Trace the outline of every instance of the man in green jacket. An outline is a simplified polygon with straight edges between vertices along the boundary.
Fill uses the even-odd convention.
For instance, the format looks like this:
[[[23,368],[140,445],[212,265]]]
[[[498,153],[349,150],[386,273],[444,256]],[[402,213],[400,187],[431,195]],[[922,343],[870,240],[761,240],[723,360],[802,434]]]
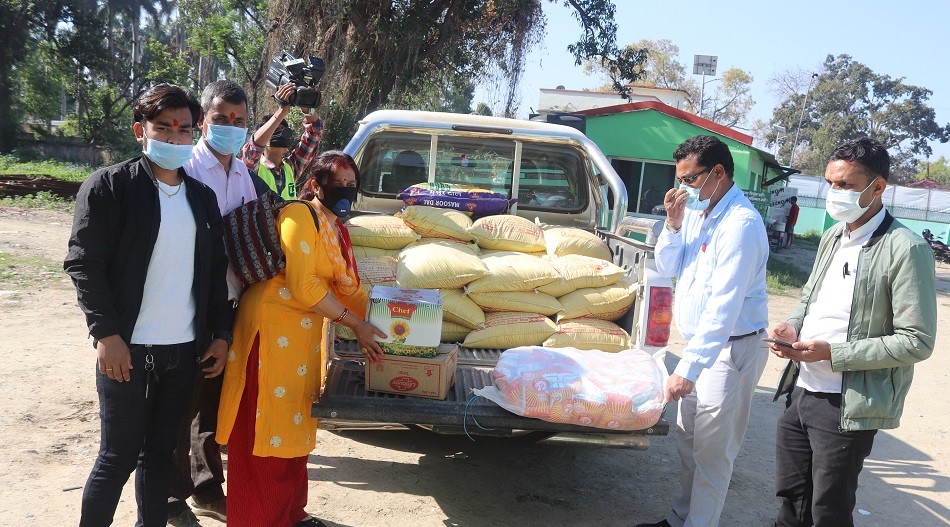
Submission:
[[[905,397],[912,381],[914,364],[929,357],[933,351],[937,324],[934,258],[928,243],[888,214],[882,203],[891,160],[882,143],[864,138],[844,143],[833,152],[824,175],[830,187],[826,200],[827,213],[838,222],[822,236],[812,272],[802,291],[801,304],[787,321],[769,331],[771,338],[793,344],[789,347],[775,341],[769,344],[773,354],[796,361],[798,372],[777,427],[776,492],[781,502],[776,527],[822,526],[851,527],[859,472],[871,450],[876,430],[898,428]]]

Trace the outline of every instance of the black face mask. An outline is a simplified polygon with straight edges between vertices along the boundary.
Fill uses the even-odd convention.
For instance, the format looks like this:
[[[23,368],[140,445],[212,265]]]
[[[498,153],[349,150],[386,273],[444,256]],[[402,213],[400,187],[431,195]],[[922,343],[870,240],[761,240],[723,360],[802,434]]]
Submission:
[[[326,186],[321,186],[324,198],[320,200],[322,204],[330,209],[336,216],[341,218],[349,214],[351,208],[357,197],[357,187]]]

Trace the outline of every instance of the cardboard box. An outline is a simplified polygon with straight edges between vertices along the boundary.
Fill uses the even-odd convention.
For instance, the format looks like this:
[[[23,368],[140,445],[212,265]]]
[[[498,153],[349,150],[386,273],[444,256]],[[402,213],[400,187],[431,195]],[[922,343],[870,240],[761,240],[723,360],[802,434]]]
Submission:
[[[370,292],[369,322],[388,334],[386,339],[376,337],[387,354],[421,357],[434,357],[441,338],[443,310],[441,292],[433,289],[409,289],[375,285]]]
[[[431,358],[387,355],[378,363],[366,362],[365,368],[366,386],[368,390],[444,400],[448,391],[454,383],[459,350],[457,345],[444,344],[438,348],[436,356]]]

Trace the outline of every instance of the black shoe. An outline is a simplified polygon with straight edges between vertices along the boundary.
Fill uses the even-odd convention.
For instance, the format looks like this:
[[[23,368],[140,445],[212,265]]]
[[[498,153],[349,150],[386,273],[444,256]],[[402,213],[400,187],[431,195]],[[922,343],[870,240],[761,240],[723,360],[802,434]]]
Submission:
[[[671,527],[667,520],[663,520],[655,523],[641,523],[636,525],[635,527]]]
[[[321,521],[313,517],[309,517],[294,524],[294,527],[328,527]]]

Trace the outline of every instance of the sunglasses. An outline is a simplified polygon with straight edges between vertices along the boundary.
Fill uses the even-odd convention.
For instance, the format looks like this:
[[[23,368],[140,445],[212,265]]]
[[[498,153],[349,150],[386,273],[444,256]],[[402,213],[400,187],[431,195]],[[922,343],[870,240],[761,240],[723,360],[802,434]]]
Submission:
[[[685,176],[681,178],[677,178],[680,184],[690,185],[696,181],[699,177],[708,172],[711,172],[712,168],[708,169],[704,168],[698,172],[694,174],[689,176]]]

